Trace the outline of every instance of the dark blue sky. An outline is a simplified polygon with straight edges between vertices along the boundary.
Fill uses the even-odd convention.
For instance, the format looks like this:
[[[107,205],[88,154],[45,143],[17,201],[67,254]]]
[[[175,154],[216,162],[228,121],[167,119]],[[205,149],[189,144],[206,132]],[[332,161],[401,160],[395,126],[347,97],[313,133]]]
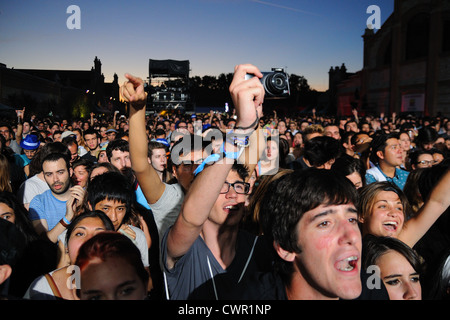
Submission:
[[[144,78],[148,78],[148,59],[163,59],[190,60],[191,76],[216,75],[232,72],[235,65],[241,63],[253,63],[265,72],[273,67],[285,67],[287,72],[305,76],[311,86],[318,90],[326,90],[328,86],[328,72],[331,67],[345,63],[350,73],[362,69],[363,42],[362,37],[369,16],[366,12],[368,5],[379,5],[382,24],[393,11],[394,0],[166,0],[91,1],[81,0],[20,0],[14,1],[0,0],[0,61],[9,67],[43,69],[91,69],[95,55],[101,60],[106,81],[112,81],[113,74],[117,73],[122,84],[126,71]],[[69,5],[78,5],[81,11],[81,30],[69,30],[65,24],[70,15],[66,11]]]

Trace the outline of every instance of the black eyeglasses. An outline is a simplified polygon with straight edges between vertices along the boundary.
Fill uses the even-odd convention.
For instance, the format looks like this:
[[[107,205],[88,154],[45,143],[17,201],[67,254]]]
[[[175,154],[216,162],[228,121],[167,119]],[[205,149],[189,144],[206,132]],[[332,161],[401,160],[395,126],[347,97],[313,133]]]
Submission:
[[[248,193],[250,188],[250,184],[245,182],[238,181],[233,183],[230,183],[225,181],[220,192],[222,194],[228,193],[230,189],[230,186],[233,187],[233,188],[237,194],[246,194]]]

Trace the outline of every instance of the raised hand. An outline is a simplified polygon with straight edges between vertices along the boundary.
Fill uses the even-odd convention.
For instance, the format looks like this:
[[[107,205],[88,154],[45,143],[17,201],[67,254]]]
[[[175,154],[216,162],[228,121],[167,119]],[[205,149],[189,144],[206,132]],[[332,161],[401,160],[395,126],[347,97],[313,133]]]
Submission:
[[[258,118],[262,117],[262,105],[264,98],[265,91],[259,79],[263,76],[257,67],[249,64],[244,64],[236,66],[232,82],[229,89],[235,108],[237,117],[236,126],[239,127],[248,127]],[[251,74],[255,76],[247,80],[245,78],[246,74]]]
[[[125,74],[125,76],[128,80],[124,82],[120,89],[120,92],[123,99],[131,104],[134,108],[139,109],[146,106],[147,98],[147,94],[144,89],[144,82],[141,78],[135,77],[129,74]]]

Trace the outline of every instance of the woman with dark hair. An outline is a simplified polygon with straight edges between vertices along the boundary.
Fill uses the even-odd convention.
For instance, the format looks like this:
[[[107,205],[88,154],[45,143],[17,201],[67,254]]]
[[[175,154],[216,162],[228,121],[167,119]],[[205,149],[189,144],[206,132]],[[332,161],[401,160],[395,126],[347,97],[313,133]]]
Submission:
[[[24,248],[13,268],[13,272],[10,279],[10,283],[9,294],[15,297],[22,297],[28,287],[35,278],[41,274],[51,271],[56,267],[57,252],[55,244],[50,241],[46,238],[38,236],[29,219],[28,213],[24,206],[19,202],[15,195],[10,192],[0,192],[0,218],[14,224],[22,236],[24,244]],[[33,264],[33,268],[29,267]]]
[[[93,237],[82,245],[80,249],[75,263],[80,269],[80,281],[81,287],[79,291],[79,298],[82,300],[142,300],[147,298],[147,288],[149,279],[148,274],[141,260],[139,251],[129,238],[121,234],[113,232],[103,232]]]
[[[435,129],[430,126],[426,126],[418,130],[418,135],[416,139],[416,147],[424,150],[428,150],[432,149],[433,146],[438,137],[438,135]]]
[[[423,265],[419,256],[414,250],[400,240],[390,237],[379,237],[370,235],[363,240],[363,256],[362,267],[364,271],[374,266],[378,267],[380,279],[385,285],[389,295],[390,300],[422,300],[422,291],[420,279],[424,271]]]
[[[114,227],[109,218],[102,211],[88,211],[76,216],[68,227],[66,236],[67,250],[70,260],[70,265],[52,271],[35,279],[28,289],[24,296],[25,299],[38,300],[56,300],[60,299],[69,300],[78,300],[76,293],[77,286],[70,281],[74,280],[72,274],[73,270],[69,269],[75,262],[79,249],[83,243],[97,234],[107,230],[114,231]],[[69,282],[73,285],[68,285]]]
[[[331,170],[337,173],[342,174],[352,182],[356,189],[358,189],[365,186],[365,168],[361,160],[350,156],[344,153],[341,157],[337,158],[331,168]]]

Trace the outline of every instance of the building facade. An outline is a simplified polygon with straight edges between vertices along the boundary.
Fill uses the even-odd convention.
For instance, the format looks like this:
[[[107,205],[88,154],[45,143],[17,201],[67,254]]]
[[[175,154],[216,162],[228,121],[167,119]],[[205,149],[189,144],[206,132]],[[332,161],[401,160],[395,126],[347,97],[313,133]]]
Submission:
[[[372,29],[366,29],[363,38],[364,46],[363,69],[355,73],[350,73],[337,67],[330,70],[330,95],[334,109],[338,115],[350,115],[352,107],[356,107],[361,114],[393,114],[412,113],[425,116],[435,116],[439,114],[450,117],[450,0],[395,0],[393,12],[377,32]]]

